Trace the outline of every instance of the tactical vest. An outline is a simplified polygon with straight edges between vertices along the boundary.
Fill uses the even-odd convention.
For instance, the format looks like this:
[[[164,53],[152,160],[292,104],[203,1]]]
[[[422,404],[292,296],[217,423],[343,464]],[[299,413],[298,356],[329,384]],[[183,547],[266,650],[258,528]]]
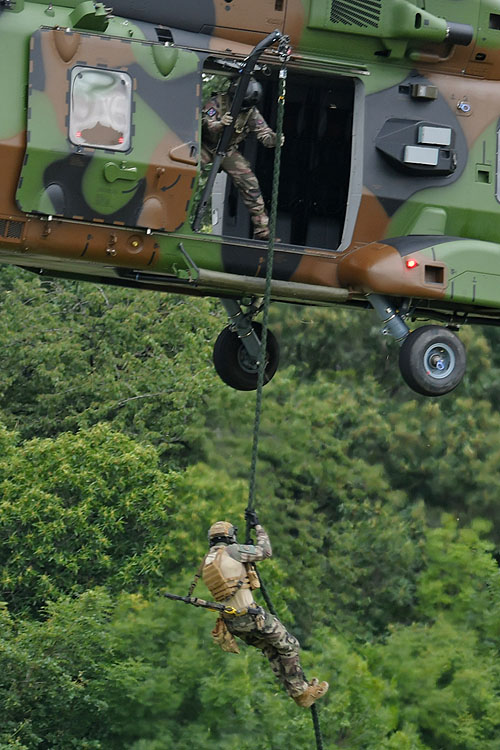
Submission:
[[[261,587],[255,570],[250,563],[242,563],[246,573],[243,578],[235,577],[228,577],[222,572],[221,565],[221,559],[222,555],[227,554],[224,548],[220,548],[216,553],[215,557],[209,563],[205,563],[202,573],[202,579],[216,601],[221,602],[228,600],[240,589],[253,589]]]

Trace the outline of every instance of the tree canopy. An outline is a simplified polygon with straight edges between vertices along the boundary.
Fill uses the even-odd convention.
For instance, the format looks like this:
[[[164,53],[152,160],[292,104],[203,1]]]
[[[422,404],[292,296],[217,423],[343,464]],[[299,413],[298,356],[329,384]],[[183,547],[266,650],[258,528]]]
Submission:
[[[42,279],[14,269],[2,269],[0,276],[1,339],[0,358],[0,750],[160,750],[226,747],[230,750],[299,750],[314,743],[309,713],[288,700],[259,651],[244,646],[238,656],[221,652],[209,638],[215,615],[164,599],[164,591],[185,594],[206,549],[206,531],[213,521],[226,518],[242,528],[247,495],[255,394],[231,391],[214,375],[209,351],[225,319],[214,301]],[[439,401],[416,396],[399,380],[394,344],[376,334],[378,323],[368,312],[280,305],[273,309],[271,325],[280,338],[283,366],[265,390],[257,481],[257,511],[272,539],[274,554],[260,569],[280,617],[300,639],[306,674],[330,681],[329,694],[318,704],[326,747],[373,750],[496,750],[500,728],[500,581],[498,568],[500,427],[498,412],[500,368],[496,331],[464,330],[470,365],[463,386]],[[209,597],[202,582],[198,594]]]

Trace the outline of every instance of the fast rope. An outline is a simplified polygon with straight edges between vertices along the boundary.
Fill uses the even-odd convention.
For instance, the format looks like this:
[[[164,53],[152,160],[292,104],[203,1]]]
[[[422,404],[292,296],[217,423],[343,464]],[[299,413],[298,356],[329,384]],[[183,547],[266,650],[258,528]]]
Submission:
[[[285,64],[288,52],[283,50],[283,39],[280,43],[280,53],[282,57],[282,64],[279,75],[279,88],[276,133],[276,145],[274,159],[268,246],[266,266],[266,281],[263,305],[263,315],[256,398],[256,402],[253,437],[247,510],[253,510],[255,502],[255,496],[258,448],[262,407],[262,394],[265,370],[267,362],[267,336],[269,309],[270,304],[275,242],[281,154],[281,143],[283,132],[284,107],[285,103],[287,70]],[[247,522],[246,532],[247,540],[250,536],[250,523]],[[288,39],[286,43],[288,47]]]
[[[279,48],[282,64],[279,75],[279,88],[276,133],[276,145],[274,159],[268,247],[266,267],[266,281],[263,308],[263,315],[256,398],[252,451],[247,510],[253,510],[255,503],[258,450],[262,409],[262,395],[267,357],[267,335],[269,308],[270,304],[277,216],[282,137],[287,73],[286,64],[289,54],[288,45],[290,41],[286,38],[282,38]],[[317,708],[313,703],[311,710],[317,750],[323,750],[323,742]],[[261,587],[261,592],[269,610],[273,615],[278,616],[258,570],[257,571]],[[247,519],[246,534],[247,544],[251,541],[251,523]]]

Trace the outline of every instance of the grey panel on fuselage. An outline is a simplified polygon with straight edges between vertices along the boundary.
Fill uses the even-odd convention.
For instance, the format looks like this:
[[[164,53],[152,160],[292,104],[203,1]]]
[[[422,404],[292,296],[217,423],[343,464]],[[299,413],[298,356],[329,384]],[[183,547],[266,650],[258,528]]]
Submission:
[[[171,31],[173,40],[176,45],[198,49],[205,49],[210,50],[210,43],[211,37],[207,34],[195,33],[172,27],[170,30]]]
[[[134,19],[134,23],[139,27],[144,34],[145,38],[149,41],[154,42],[158,42],[158,37],[155,25]]]
[[[414,71],[397,85],[366,96],[365,104],[364,184],[376,195],[390,217],[401,205],[417,192],[428,188],[448,186],[457,180],[464,171],[468,156],[467,142],[455,112],[451,109],[444,95],[440,92],[437,99],[429,100],[413,99],[410,95],[411,86],[415,84],[430,85],[429,80]],[[375,147],[377,138],[387,121],[392,118],[398,118],[405,120],[421,121],[445,128],[452,128],[456,135],[455,147],[457,162],[455,171],[449,176],[417,175],[402,171],[389,162]]]
[[[154,0],[143,0],[139,3],[135,0],[117,0],[112,3],[114,15],[159,25],[171,26],[188,31],[210,33],[215,25],[215,10],[213,0]]]

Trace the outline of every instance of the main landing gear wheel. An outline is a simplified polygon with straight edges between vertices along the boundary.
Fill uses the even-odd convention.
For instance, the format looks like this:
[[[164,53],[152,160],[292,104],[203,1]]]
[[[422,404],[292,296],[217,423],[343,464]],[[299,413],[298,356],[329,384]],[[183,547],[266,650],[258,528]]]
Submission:
[[[213,360],[215,368],[220,378],[228,385],[237,390],[248,391],[257,389],[258,373],[258,364],[249,354],[235,331],[230,326],[221,331],[214,345]],[[279,345],[275,336],[268,329],[267,336],[267,362],[264,374],[264,384],[270,381],[276,372],[279,361]],[[262,326],[259,322],[253,322],[252,326],[257,336],[261,340]]]
[[[464,376],[466,365],[466,355],[464,346],[458,337],[450,330],[441,326],[429,325],[415,330],[408,335],[401,347],[399,357],[399,363],[401,374],[408,385],[416,392],[428,396],[438,396],[446,394],[458,386]]]

